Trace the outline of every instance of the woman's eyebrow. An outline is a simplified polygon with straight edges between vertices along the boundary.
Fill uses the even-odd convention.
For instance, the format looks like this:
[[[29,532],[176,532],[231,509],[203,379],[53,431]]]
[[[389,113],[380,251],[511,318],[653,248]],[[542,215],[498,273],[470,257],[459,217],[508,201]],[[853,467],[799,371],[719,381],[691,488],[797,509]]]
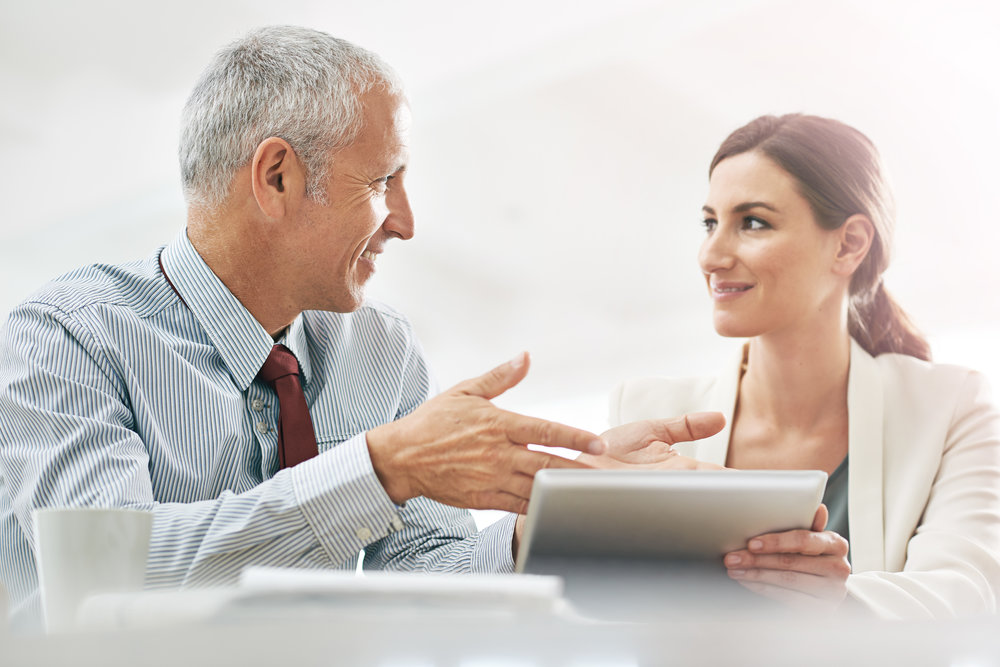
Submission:
[[[739,213],[745,212],[755,208],[763,208],[776,213],[780,211],[774,206],[762,201],[753,201],[739,204],[732,208],[733,211]],[[703,205],[702,211],[709,214],[714,215],[716,214],[715,210],[711,207],[707,205]]]

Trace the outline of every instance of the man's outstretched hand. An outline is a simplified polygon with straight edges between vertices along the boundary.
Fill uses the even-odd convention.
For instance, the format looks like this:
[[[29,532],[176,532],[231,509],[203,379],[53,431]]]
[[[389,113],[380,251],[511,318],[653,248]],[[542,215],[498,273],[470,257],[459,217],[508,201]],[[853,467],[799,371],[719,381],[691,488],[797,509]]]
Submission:
[[[520,382],[528,373],[529,361],[527,353],[522,353],[512,360],[478,377],[464,381],[426,402],[408,416],[368,431],[367,441],[374,470],[392,500],[399,504],[420,495],[445,504],[473,509],[496,509],[519,513],[526,512],[535,473],[544,468],[587,468],[591,465],[551,454],[529,450],[527,444],[566,448],[596,455],[602,454],[607,448],[605,442],[595,434],[571,427],[502,410],[489,401]]]

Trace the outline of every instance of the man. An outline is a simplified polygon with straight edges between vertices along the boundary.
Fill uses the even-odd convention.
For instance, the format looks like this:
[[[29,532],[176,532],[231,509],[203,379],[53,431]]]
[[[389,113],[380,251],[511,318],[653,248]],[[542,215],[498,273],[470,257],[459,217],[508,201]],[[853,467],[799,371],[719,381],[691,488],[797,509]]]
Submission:
[[[525,512],[534,473],[544,467],[586,467],[581,463],[525,448],[529,442],[601,454],[606,443],[591,433],[498,410],[488,401],[520,381],[529,370],[526,354],[433,398],[427,367],[408,321],[385,305],[364,301],[364,288],[389,240],[412,238],[414,223],[405,188],[409,111],[397,77],[377,56],[329,35],[301,28],[273,27],[256,31],[221,51],[202,76],[184,110],[180,158],[188,210],[187,230],[146,260],[120,266],[90,266],[61,277],[13,310],[0,338],[0,574],[10,593],[13,616],[20,626],[38,622],[39,604],[33,550],[32,510],[47,506],[105,506],[143,508],[155,512],[146,586],[172,587],[233,582],[246,564],[350,569],[363,549],[365,567],[432,571],[511,572],[516,542],[514,515],[477,534],[466,507]]]

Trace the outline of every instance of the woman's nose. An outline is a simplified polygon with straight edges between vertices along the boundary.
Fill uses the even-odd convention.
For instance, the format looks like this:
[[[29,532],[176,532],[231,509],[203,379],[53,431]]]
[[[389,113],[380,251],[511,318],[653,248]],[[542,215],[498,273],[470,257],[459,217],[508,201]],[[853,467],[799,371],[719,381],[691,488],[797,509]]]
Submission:
[[[734,263],[734,256],[731,242],[726,233],[717,229],[708,233],[700,248],[698,255],[699,266],[704,273],[708,274],[721,269],[731,268]]]

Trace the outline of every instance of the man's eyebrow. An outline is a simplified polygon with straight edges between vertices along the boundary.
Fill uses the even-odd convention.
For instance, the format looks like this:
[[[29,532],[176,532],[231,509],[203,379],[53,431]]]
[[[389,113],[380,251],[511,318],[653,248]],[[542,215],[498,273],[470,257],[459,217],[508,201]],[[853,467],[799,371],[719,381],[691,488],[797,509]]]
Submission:
[[[390,177],[394,177],[402,173],[406,170],[407,165],[404,163],[390,163],[388,167],[380,170],[379,169],[380,173],[385,174]]]
[[[755,208],[763,208],[776,213],[780,211],[772,205],[762,201],[754,201],[750,202],[744,202],[732,208],[733,212],[740,213],[746,212]],[[715,216],[715,210],[711,207],[707,205],[703,205],[702,211]]]

